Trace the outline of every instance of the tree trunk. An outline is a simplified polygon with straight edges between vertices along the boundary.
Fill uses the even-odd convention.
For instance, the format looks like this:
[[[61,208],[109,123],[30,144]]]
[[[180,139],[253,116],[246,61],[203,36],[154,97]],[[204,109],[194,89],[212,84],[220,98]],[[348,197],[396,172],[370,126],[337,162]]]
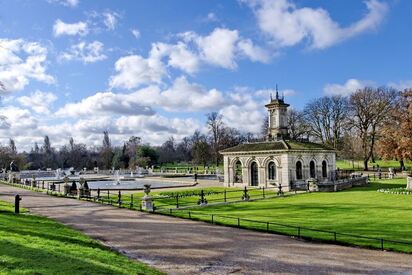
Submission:
[[[402,159],[399,161],[400,165],[400,170],[403,171],[405,170],[404,160]]]
[[[368,171],[368,160],[370,159],[364,159],[364,171]]]

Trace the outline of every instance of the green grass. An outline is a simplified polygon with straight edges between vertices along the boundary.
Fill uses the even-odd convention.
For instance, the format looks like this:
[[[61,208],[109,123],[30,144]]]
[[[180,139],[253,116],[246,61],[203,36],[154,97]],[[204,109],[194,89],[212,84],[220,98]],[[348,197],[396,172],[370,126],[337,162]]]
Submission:
[[[141,263],[127,259],[127,257],[110,250],[102,245],[81,233],[49,219],[24,213],[19,215],[13,213],[13,206],[0,200],[0,274],[161,274],[161,273]]]
[[[335,231],[339,233],[355,234],[369,237],[412,242],[412,196],[389,194],[377,192],[379,188],[396,188],[405,186],[405,179],[396,179],[394,180],[382,180],[372,183],[367,187],[360,187],[333,193],[307,193],[294,196],[243,203],[196,208],[191,210],[191,217],[197,219],[211,221],[210,214],[214,214],[214,222],[233,226],[237,225],[237,219],[229,218],[219,218],[222,216],[249,219],[265,222],[271,222],[322,230]],[[338,241],[349,244],[379,248],[381,242],[374,240],[368,240],[338,235]],[[327,241],[333,241],[333,234],[322,233],[301,229],[300,234],[306,237]],[[274,225],[270,225],[270,230],[289,235],[297,235],[297,229]],[[412,252],[412,246],[385,243],[385,249],[391,249],[406,252]],[[242,222],[242,227],[251,228],[265,231],[267,224],[263,223]],[[187,217],[188,213],[184,210],[172,212],[176,215]]]
[[[345,170],[363,170],[363,161],[359,160],[355,160],[352,164],[352,160],[337,160],[336,163],[337,168]],[[399,161],[393,160],[377,160],[376,163],[368,162],[368,166],[371,170],[373,166],[377,167],[378,164],[380,168],[387,170],[385,169],[392,168],[399,168],[400,166]],[[412,168],[412,162],[410,161],[405,161],[405,166],[407,170],[411,170]]]

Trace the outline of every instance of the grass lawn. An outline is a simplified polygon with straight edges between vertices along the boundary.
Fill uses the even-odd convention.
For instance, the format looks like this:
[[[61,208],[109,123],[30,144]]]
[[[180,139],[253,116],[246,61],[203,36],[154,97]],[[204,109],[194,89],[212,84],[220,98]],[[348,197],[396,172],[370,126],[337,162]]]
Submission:
[[[352,164],[352,160],[337,160],[336,162],[337,168],[345,170],[363,170],[363,161],[359,160],[355,160]],[[378,164],[380,168],[387,170],[385,169],[392,168],[399,168],[400,166],[399,161],[393,160],[378,160],[374,163],[369,162],[368,166],[371,170],[373,166],[377,167]],[[411,170],[412,168],[412,162],[410,161],[405,161],[405,166],[407,170]]]
[[[271,222],[317,229],[386,239],[412,242],[412,195],[404,195],[386,194],[375,191],[380,188],[390,188],[403,187],[407,184],[405,179],[397,179],[393,180],[382,180],[374,182],[368,187],[360,187],[333,193],[307,193],[294,196],[250,202],[191,209],[191,218],[210,221],[211,217],[203,214],[215,214],[214,222],[235,226],[238,220],[231,218],[218,218],[219,215],[224,216],[237,217],[267,222]],[[353,238],[348,236],[338,236],[338,241],[351,244],[380,248],[380,241]],[[307,237],[311,237],[332,242],[334,235],[301,229],[300,235]],[[296,229],[274,225],[270,225],[270,230],[289,235],[297,235]],[[385,249],[392,249],[407,252],[412,252],[412,246],[389,243],[385,243]],[[266,224],[242,222],[243,227],[266,230]],[[188,216],[187,210],[174,211],[175,215]]]
[[[18,215],[13,214],[13,205],[0,201],[0,274],[161,274],[161,273],[141,263],[129,260],[126,256],[121,255],[106,248],[90,238],[55,221],[42,217],[31,215],[25,213]]]

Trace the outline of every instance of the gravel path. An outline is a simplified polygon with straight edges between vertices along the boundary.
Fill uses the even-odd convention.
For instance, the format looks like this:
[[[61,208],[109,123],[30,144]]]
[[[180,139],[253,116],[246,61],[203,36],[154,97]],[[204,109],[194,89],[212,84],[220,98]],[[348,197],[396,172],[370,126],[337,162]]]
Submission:
[[[288,237],[214,225],[204,223],[122,209],[78,200],[53,197],[43,194],[0,184],[0,200],[13,201],[15,193],[22,195],[22,205],[33,213],[49,217],[75,228],[130,257],[147,263],[170,274],[197,274],[201,273],[212,274],[267,274],[271,273],[296,274],[412,274],[412,255],[323,244],[319,244],[295,240]]]

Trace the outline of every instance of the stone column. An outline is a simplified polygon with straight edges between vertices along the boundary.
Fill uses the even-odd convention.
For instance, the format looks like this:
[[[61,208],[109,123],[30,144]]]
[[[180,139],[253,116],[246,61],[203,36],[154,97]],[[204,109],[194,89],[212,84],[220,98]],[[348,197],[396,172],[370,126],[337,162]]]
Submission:
[[[407,189],[408,189],[412,190],[412,175],[408,175],[410,176],[407,176]]]

